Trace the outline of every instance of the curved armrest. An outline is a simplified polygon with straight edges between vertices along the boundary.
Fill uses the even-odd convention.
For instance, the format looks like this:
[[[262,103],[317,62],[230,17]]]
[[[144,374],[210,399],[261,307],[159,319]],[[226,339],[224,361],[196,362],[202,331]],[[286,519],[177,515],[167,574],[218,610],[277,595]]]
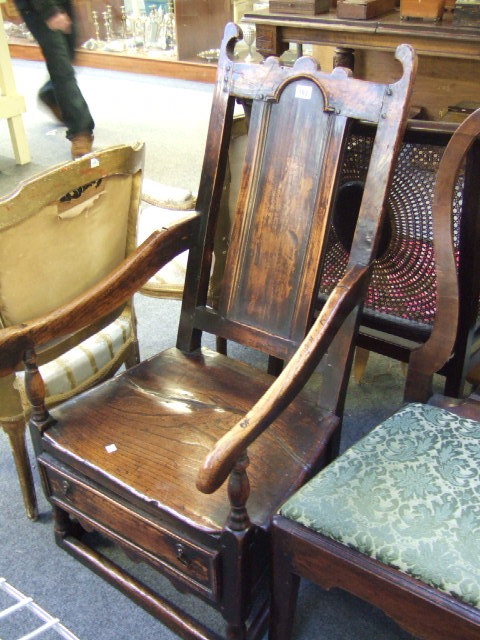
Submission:
[[[433,197],[432,210],[433,241],[436,272],[436,314],[431,333],[427,341],[411,353],[405,390],[405,401],[424,401],[431,393],[431,376],[442,367],[449,358],[453,350],[456,338],[459,307],[458,298],[458,281],[454,255],[452,231],[452,205],[456,181],[462,161],[469,149],[480,134],[480,109],[473,113],[460,124],[445,149],[437,174]]]
[[[282,372],[248,413],[220,439],[207,457],[198,475],[196,485],[199,490],[205,493],[211,493],[217,490],[227,478],[240,454],[273,422],[303,388],[323,355],[327,350],[333,338],[352,309],[361,302],[369,267],[355,265],[350,268],[330,295],[320,314],[300,346]]]
[[[25,350],[81,329],[113,311],[129,298],[150,278],[161,268],[180,253],[190,248],[200,219],[200,214],[195,212],[162,231],[156,231],[145,241],[113,271],[94,286],[67,304],[38,319],[0,331],[0,376],[4,376],[14,371],[22,359]]]

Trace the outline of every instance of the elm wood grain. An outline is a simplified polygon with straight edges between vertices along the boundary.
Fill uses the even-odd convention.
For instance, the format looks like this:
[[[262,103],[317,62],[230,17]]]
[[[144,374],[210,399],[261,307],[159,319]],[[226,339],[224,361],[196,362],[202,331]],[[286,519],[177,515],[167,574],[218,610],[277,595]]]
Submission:
[[[45,475],[52,501],[56,506],[73,514],[79,519],[85,529],[95,529],[112,538],[125,549],[131,549],[154,566],[160,565],[163,571],[170,574],[172,579],[180,583],[186,582],[200,592],[204,598],[214,600],[218,598],[219,582],[219,551],[193,541],[189,541],[182,535],[160,523],[157,519],[145,517],[128,505],[119,502],[96,486],[94,482],[87,481],[67,467],[60,465],[47,454],[43,454],[39,460]],[[137,529],[134,542],[131,538],[130,530]]]
[[[430,640],[449,640],[453,638],[472,640],[480,635],[480,610],[434,588],[395,569],[282,516],[278,515],[273,519],[273,568],[272,609],[269,640],[289,640],[292,636],[292,630],[300,577],[305,577],[326,588],[339,587],[373,604],[395,619],[398,624],[416,636]],[[431,383],[433,375],[450,355],[455,342],[458,311],[458,287],[451,229],[451,211],[456,177],[464,157],[480,133],[480,109],[462,123],[451,139],[442,158],[435,187],[433,212],[434,246],[436,258],[436,275],[437,315],[428,341],[411,354],[404,393],[405,401],[426,402],[431,394]],[[476,395],[467,401],[434,396],[431,403],[450,410],[459,415],[480,421],[480,398]]]
[[[214,533],[222,530],[229,512],[226,484],[211,496],[195,489],[196,478],[203,461],[216,442],[235,425],[270,387],[274,379],[266,373],[205,349],[188,355],[172,348],[128,371],[125,375],[95,389],[80,402],[67,403],[50,413],[55,423],[44,435],[43,447],[51,454],[97,481],[107,484],[113,492],[148,508],[163,493],[169,496],[168,509],[158,504],[156,511],[174,512],[184,521],[202,530]],[[312,470],[337,421],[330,420],[323,434],[320,425],[327,413],[304,396],[292,402],[259,440],[249,448],[251,493],[248,503],[250,519],[258,526],[268,526],[272,501],[278,506],[293,485],[298,487]],[[115,443],[116,451],[110,455],[104,448]],[[303,470],[298,479],[298,464]],[[285,459],[279,467],[277,459]]]
[[[272,417],[290,408],[292,401],[303,386],[303,380],[310,378],[319,361],[325,353],[327,344],[331,344],[341,326],[349,316],[354,305],[358,304],[358,297],[364,289],[367,271],[364,267],[348,272],[339,285],[336,295],[331,297],[302,343],[280,375],[276,378],[262,398],[249,412],[220,439],[207,457],[197,479],[197,488],[209,493],[216,491],[224,482],[235,459],[271,424]]]
[[[380,229],[383,206],[406,119],[416,63],[414,52],[406,44],[396,52],[404,73],[394,84],[366,83],[351,78],[346,70],[322,73],[312,59],[302,59],[290,70],[272,59],[260,66],[234,62],[233,51],[241,30],[229,24],[222,42],[196,212],[167,231],[153,235],[121,268],[86,295],[52,316],[0,334],[0,371],[6,373],[23,357],[27,367],[27,392],[34,410],[31,426],[46,492],[53,505],[57,543],[154,613],[184,638],[210,638],[185,612],[173,611],[159,592],[153,604],[151,593],[88,546],[77,521],[114,541],[137,560],[143,560],[167,576],[175,586],[208,602],[225,620],[224,639],[255,640],[263,635],[268,615],[268,585],[269,567],[268,540],[271,517],[280,503],[326,462],[333,433],[339,430],[357,320]],[[34,351],[41,343],[94,315],[116,307],[169,259],[186,248],[190,249],[176,348],[169,349],[49,414],[45,407]],[[324,313],[307,336],[318,292],[324,247],[330,225],[338,172],[351,120],[367,119],[377,125],[369,175],[346,276],[327,302]],[[226,258],[227,269],[219,288],[219,307],[208,305],[214,240],[225,175],[236,100],[252,101],[251,120],[231,243]],[[203,331],[272,353],[286,354],[291,361],[277,381],[265,372],[200,347]],[[324,354],[335,371],[321,400],[307,385],[311,373]],[[305,137],[319,145],[314,154]],[[182,545],[174,559],[171,546]]]

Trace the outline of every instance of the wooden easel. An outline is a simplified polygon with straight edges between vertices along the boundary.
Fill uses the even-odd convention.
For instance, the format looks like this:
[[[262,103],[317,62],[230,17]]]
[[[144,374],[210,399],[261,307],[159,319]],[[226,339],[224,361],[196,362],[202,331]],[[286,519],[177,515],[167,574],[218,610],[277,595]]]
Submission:
[[[12,144],[17,165],[18,164],[25,164],[31,161],[21,114],[26,110],[24,98],[17,94],[6,35],[3,22],[3,17],[0,11],[0,117],[7,119]],[[6,0],[0,0],[1,4]]]

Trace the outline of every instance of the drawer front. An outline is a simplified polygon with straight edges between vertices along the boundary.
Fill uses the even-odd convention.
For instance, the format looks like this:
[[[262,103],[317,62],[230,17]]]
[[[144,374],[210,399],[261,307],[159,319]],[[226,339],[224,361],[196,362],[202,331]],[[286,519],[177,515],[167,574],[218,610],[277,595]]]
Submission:
[[[314,15],[328,12],[330,8],[330,0],[271,0],[269,4],[269,11],[272,13],[279,13],[303,15]]]
[[[218,600],[218,552],[203,547],[189,541],[163,527],[96,488],[90,485],[88,481],[65,470],[56,468],[52,461],[39,460],[46,473],[51,499],[54,504],[80,518],[84,518],[91,526],[140,556],[145,560],[173,578],[187,584],[191,588],[211,600]]]

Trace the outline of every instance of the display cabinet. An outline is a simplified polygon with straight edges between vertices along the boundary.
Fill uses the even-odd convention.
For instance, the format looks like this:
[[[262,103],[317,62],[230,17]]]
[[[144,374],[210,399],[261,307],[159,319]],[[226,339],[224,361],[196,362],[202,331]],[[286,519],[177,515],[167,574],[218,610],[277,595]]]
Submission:
[[[145,73],[209,82],[214,82],[216,59],[225,24],[230,20],[240,21],[245,12],[268,6],[268,2],[255,2],[251,0],[73,0],[77,17],[78,47],[77,64],[87,66]],[[12,0],[7,0],[2,7],[12,57],[31,59],[41,59],[40,50],[26,28]],[[249,55],[249,48],[241,42],[235,55],[244,56]]]
[[[412,97],[412,104],[422,118],[434,121],[452,119],[454,109],[462,109],[462,104],[474,108],[480,105],[480,84],[478,80],[480,69],[480,25],[475,27],[459,25],[451,13],[445,13],[441,22],[417,20],[402,20],[398,8],[374,19],[356,20],[339,18],[334,7],[327,13],[312,16],[290,15],[267,10],[246,11],[242,19],[256,25],[256,48],[263,56],[280,55],[293,43],[297,43],[300,47],[313,46],[324,70],[340,65],[350,67],[357,77],[374,81],[394,81],[399,75],[398,65],[392,54],[397,46],[404,42],[411,44],[418,55],[418,69]]]

